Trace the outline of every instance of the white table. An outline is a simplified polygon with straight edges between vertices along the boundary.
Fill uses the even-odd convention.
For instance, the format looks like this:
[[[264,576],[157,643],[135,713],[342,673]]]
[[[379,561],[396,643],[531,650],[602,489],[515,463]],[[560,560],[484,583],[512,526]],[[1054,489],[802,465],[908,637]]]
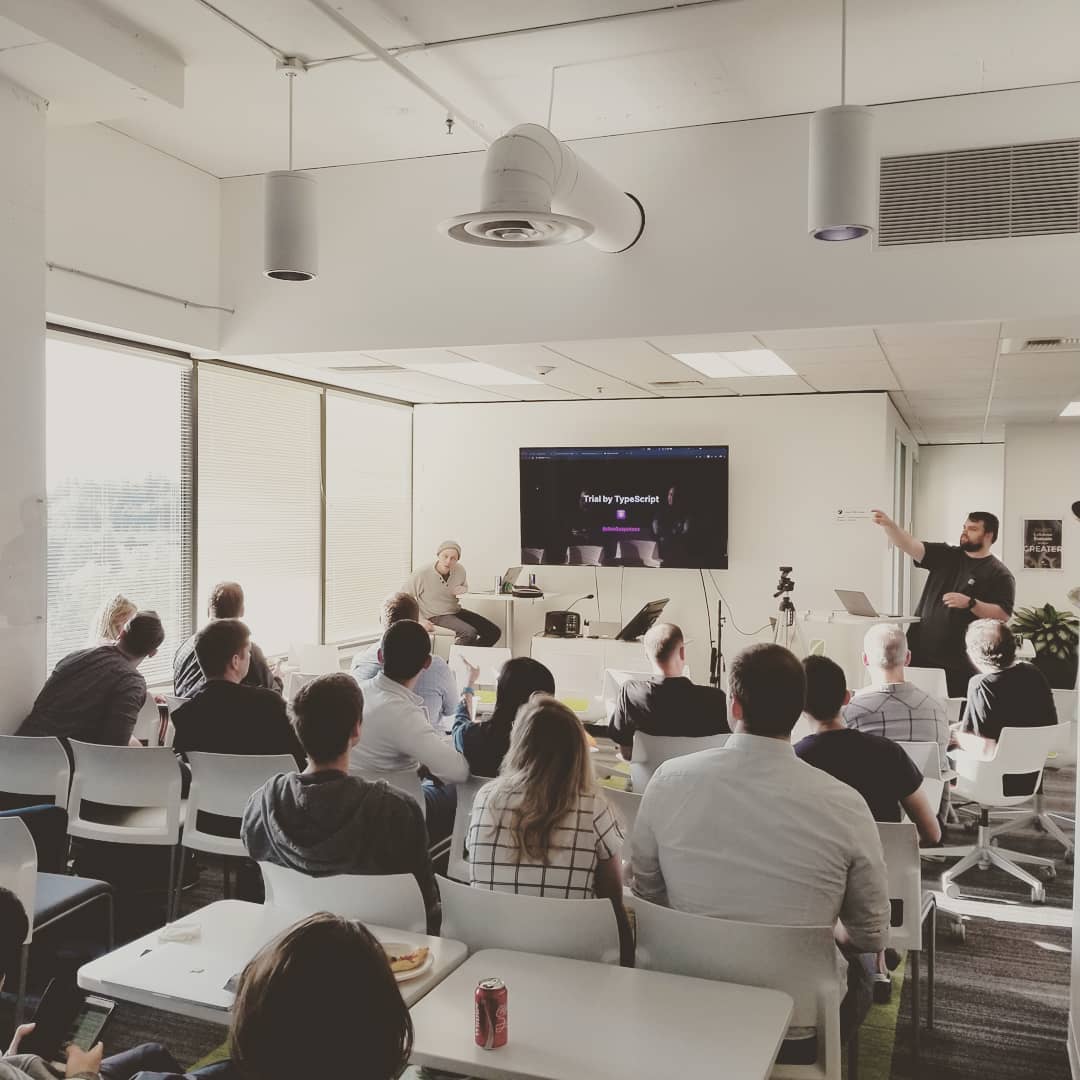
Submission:
[[[536,1080],[656,1080],[673,1074],[721,1076],[749,1080],[768,1077],[793,1012],[793,1000],[785,993],[637,969],[501,950],[484,950],[474,954],[411,1011],[416,1035],[411,1062],[482,1078]],[[508,1044],[497,1050],[484,1050],[474,1043],[474,992],[479,979],[500,977],[508,987]]]
[[[224,988],[229,979],[239,974],[261,947],[304,916],[288,910],[236,900],[216,901],[179,921],[200,926],[201,935],[198,941],[159,943],[157,930],[79,968],[77,982],[83,990],[226,1026],[230,1023],[234,994]],[[405,1004],[410,1007],[463,962],[468,950],[462,942],[371,925],[367,927],[379,940],[429,946],[435,963],[426,975],[399,984]]]
[[[462,607],[471,609],[474,604],[501,604],[503,608],[503,618],[502,622],[503,634],[499,644],[509,647],[514,656],[523,655],[515,647],[515,619],[518,609],[523,607],[530,612],[534,611],[538,604],[543,612],[561,598],[565,594],[549,593],[539,597],[516,597],[509,593],[497,593],[492,590],[488,592],[482,591],[470,592],[459,597]],[[530,626],[526,628],[531,635],[536,629]]]

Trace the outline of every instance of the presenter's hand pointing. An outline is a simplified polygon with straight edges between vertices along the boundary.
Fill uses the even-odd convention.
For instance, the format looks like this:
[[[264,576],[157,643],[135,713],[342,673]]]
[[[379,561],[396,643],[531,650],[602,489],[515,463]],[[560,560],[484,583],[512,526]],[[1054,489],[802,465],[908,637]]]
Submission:
[[[876,509],[871,511],[871,519],[873,523],[879,526],[886,527],[895,526],[895,522],[887,515],[882,511]]]

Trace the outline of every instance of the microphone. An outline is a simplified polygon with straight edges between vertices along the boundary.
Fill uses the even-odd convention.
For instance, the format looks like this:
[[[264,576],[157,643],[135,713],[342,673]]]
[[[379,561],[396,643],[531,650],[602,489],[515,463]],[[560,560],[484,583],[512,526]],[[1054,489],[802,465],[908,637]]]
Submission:
[[[565,610],[570,611],[576,604],[585,600],[590,600],[595,598],[595,594],[587,594],[579,598],[571,603]]]

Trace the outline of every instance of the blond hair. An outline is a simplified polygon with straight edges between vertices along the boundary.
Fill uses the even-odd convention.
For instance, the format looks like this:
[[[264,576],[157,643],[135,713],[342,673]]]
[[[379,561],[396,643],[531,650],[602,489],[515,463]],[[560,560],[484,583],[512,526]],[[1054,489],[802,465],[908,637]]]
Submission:
[[[538,863],[546,861],[555,830],[560,821],[577,808],[581,797],[596,790],[585,732],[576,715],[567,707],[550,696],[537,696],[521,709],[511,731],[509,748],[489,795],[488,804],[495,812],[507,808],[512,800],[516,803],[511,809],[510,846]]]
[[[110,599],[106,600],[96,612],[90,628],[89,640],[91,644],[99,644],[103,642],[114,642],[118,640],[124,628],[137,611],[137,605],[119,593]]]

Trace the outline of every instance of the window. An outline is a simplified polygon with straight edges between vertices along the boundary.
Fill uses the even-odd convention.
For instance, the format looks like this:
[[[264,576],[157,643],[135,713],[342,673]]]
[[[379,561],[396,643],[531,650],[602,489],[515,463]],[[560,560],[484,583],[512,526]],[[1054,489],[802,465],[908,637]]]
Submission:
[[[66,654],[90,644],[94,616],[105,601],[121,592],[139,607],[158,611],[167,636],[156,656],[144,662],[140,669],[150,683],[171,681],[171,658],[191,629],[191,363],[111,346],[84,343],[49,335],[46,352],[46,469],[48,508],[48,668]]]
[[[411,527],[412,409],[327,390],[326,399],[326,558],[325,641],[334,644],[377,631],[381,599],[404,583],[411,569]]]
[[[231,370],[203,362],[198,370],[198,592],[201,623],[209,590],[220,580],[238,580],[245,590],[245,619],[261,647],[268,653],[284,653],[293,645],[320,642],[321,550],[321,389],[304,384]]]

